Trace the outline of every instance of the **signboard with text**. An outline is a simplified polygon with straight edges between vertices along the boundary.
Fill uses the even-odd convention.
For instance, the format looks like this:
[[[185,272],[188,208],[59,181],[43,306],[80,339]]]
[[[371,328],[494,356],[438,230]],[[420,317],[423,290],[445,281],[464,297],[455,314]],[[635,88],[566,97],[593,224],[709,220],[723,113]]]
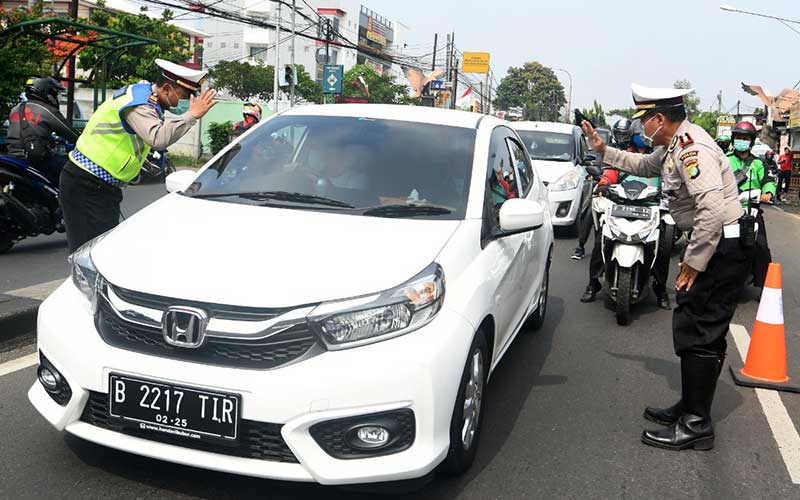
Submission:
[[[489,72],[490,54],[483,52],[463,52],[462,72],[467,73],[476,73],[485,74]]]
[[[789,118],[789,128],[793,129],[794,128],[800,128],[800,102],[793,104],[790,109]]]
[[[322,85],[324,94],[342,94],[344,74],[344,65],[324,65],[323,70]]]

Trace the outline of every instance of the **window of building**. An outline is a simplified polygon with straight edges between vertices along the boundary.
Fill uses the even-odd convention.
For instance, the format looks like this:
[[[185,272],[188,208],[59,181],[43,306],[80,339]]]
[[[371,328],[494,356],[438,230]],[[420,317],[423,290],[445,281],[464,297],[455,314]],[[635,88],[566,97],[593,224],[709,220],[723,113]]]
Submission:
[[[264,46],[249,46],[249,57],[257,61],[261,61],[266,62],[267,58],[267,48]]]
[[[227,45],[226,42],[221,42],[220,44],[220,48],[226,48]]]
[[[207,48],[213,48],[213,42],[209,42],[211,41],[207,42],[206,41],[205,46]]]
[[[234,49],[238,49],[239,47],[239,43],[234,43]]]

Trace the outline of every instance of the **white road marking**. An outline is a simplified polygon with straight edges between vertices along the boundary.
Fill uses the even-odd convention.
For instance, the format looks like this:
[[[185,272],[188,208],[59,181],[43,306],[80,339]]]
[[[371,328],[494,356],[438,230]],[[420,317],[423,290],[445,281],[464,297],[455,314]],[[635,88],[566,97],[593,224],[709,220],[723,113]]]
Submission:
[[[58,288],[63,283],[65,278],[38,284],[28,287],[6,292],[2,292],[6,295],[9,295],[39,300],[44,300]]]
[[[761,405],[793,484],[800,484],[800,435],[794,425],[782,401],[778,391],[763,389],[754,389]],[[730,324],[730,330],[743,362],[746,358],[750,340],[748,332],[742,325]]]
[[[28,355],[0,364],[0,377],[4,376],[17,371],[38,364],[38,353],[33,353]]]

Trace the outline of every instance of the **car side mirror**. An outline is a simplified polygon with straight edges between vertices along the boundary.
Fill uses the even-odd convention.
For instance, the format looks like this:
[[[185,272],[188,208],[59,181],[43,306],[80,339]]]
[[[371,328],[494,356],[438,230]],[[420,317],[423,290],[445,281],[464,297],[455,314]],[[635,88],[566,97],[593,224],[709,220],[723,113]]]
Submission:
[[[581,162],[581,165],[584,166],[596,165],[598,162],[598,156],[595,152],[591,151],[586,154]]]
[[[602,176],[602,169],[599,167],[595,165],[589,165],[585,167],[585,168],[588,174],[592,176],[593,177],[598,178]]]
[[[499,223],[501,231],[496,237],[503,237],[535,230],[540,228],[544,223],[544,207],[539,203],[532,200],[515,198],[505,201],[502,205],[499,212]]]
[[[167,176],[165,182],[165,186],[168,193],[182,191],[190,186],[196,176],[196,172],[191,170],[179,170],[172,173]]]

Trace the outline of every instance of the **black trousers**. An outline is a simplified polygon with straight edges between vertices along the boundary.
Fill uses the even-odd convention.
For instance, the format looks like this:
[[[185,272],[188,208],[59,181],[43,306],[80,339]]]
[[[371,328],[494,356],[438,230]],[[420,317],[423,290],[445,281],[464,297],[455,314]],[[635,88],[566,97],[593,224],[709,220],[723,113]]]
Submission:
[[[591,204],[582,214],[579,214],[579,223],[578,246],[584,248],[594,224],[592,212]]]
[[[71,161],[67,162],[60,175],[60,200],[65,223],[68,243],[70,254],[78,249],[81,245],[118,225],[120,216],[120,204],[122,200],[122,192],[119,188],[109,185],[98,178],[74,165]]]
[[[772,262],[771,255],[767,239],[766,225],[763,216],[763,212],[760,208],[756,220],[759,227],[756,240],[755,251],[752,268],[753,284],[757,287],[763,287],[770,262]]]
[[[672,323],[674,348],[677,355],[692,354],[709,354],[720,355],[726,348],[726,336],[737,305],[737,299],[745,284],[746,278],[752,264],[753,251],[742,247],[737,239],[722,238],[705,271],[700,273],[690,290],[681,290],[676,293],[677,306],[674,310]]]
[[[790,185],[792,172],[790,169],[785,171],[780,171],[778,179],[777,194],[780,195],[782,191],[783,193],[788,193]]]

